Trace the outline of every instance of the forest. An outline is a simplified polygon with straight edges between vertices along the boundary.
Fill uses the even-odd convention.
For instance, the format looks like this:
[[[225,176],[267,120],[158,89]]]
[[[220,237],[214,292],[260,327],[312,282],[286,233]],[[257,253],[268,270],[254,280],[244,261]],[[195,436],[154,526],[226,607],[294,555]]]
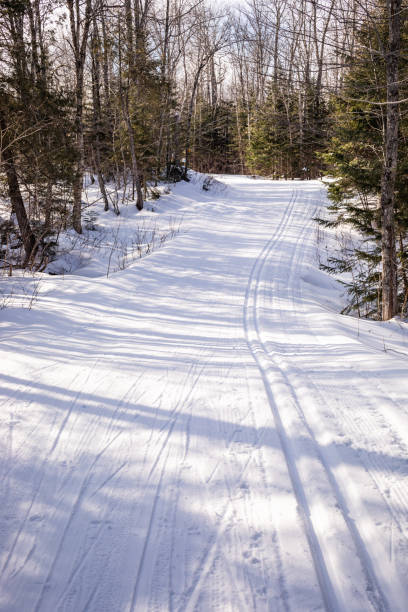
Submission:
[[[362,236],[357,245],[347,245],[324,265],[327,271],[352,274],[348,285],[351,311],[363,316],[386,320],[406,313],[408,298],[408,175],[407,5],[401,0],[256,0],[218,5],[205,0],[0,0],[0,199],[1,275],[11,275],[15,267],[43,271],[53,256],[60,233],[70,226],[81,235],[84,215],[83,187],[85,176],[98,185],[104,210],[119,216],[125,199],[118,196],[119,190],[142,211],[146,198],[158,197],[157,186],[164,181],[188,181],[190,168],[203,173],[249,174],[277,179],[316,179],[330,175],[329,195],[332,200],[328,215],[316,222],[331,227],[348,224]]]

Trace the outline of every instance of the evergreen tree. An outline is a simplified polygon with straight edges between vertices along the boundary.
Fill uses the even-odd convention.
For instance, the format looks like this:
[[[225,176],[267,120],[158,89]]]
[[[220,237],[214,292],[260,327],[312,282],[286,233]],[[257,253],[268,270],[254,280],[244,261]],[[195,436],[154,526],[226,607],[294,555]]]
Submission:
[[[72,101],[70,94],[57,85],[46,43],[52,43],[52,33],[46,32],[40,23],[38,2],[22,1],[15,3],[3,3],[0,14],[2,30],[9,35],[3,49],[9,60],[8,64],[2,64],[0,100],[3,138],[3,160],[5,164],[10,198],[26,253],[25,264],[29,263],[49,233],[67,223],[67,191],[72,182],[74,156],[70,138],[72,127],[70,116]]]
[[[307,178],[313,178],[320,175],[322,164],[317,154],[327,145],[328,131],[328,113],[325,102],[321,99],[317,106],[314,88],[309,85],[301,90],[295,90],[282,78],[277,86],[275,82],[269,87],[265,103],[258,107],[254,113],[251,135],[247,150],[247,163],[253,172],[278,178],[282,176],[286,178],[302,177]]]
[[[352,249],[344,259],[332,260],[332,269],[352,270],[358,265],[360,272],[349,285],[353,304],[367,304],[366,314],[382,318],[381,277],[381,243],[382,239],[381,202],[382,178],[384,170],[385,145],[384,138],[387,121],[387,109],[382,103],[385,97],[386,70],[384,58],[379,51],[378,32],[374,33],[367,23],[358,34],[358,53],[346,59],[349,65],[340,98],[335,102],[335,134],[324,157],[337,179],[328,189],[333,204],[330,208],[333,217],[329,224],[347,223],[358,229],[364,239],[363,248]],[[399,137],[399,151],[395,190],[395,216],[394,227],[397,237],[397,243],[399,303],[405,305],[408,295],[406,272],[406,241],[408,226],[408,167],[407,160],[408,152],[406,136],[408,123],[406,115],[401,114]],[[387,31],[386,27],[387,19],[377,20],[381,24],[382,46],[386,46]],[[407,58],[400,58],[400,71],[407,71]],[[408,89],[405,83],[399,92],[402,98],[407,97]],[[403,35],[403,45],[408,42],[408,30],[406,26]]]
[[[196,105],[196,117],[194,123],[194,137],[192,159],[194,167],[200,172],[221,173],[233,173],[239,169],[238,153],[235,114],[236,110],[232,102],[219,100],[215,106],[199,100]]]

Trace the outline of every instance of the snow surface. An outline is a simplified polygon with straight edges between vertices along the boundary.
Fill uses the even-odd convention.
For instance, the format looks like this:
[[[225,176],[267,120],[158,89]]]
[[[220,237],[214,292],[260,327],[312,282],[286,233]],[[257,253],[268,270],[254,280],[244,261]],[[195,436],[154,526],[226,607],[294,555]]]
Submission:
[[[402,611],[408,609],[408,328],[404,322],[376,323],[339,315],[340,285],[319,269],[315,218],[327,203],[324,187],[318,182],[255,180],[243,177],[219,177],[214,189],[204,193],[199,180],[180,185],[139,216],[130,208],[112,222],[112,213],[100,213],[95,224],[106,228],[75,253],[58,259],[68,276],[40,275],[41,287],[29,310],[14,302],[0,312],[1,406],[0,610],[5,611],[271,611]],[[158,227],[157,236],[171,234],[146,258],[133,249],[141,228]],[[170,219],[177,219],[177,231],[167,233]]]

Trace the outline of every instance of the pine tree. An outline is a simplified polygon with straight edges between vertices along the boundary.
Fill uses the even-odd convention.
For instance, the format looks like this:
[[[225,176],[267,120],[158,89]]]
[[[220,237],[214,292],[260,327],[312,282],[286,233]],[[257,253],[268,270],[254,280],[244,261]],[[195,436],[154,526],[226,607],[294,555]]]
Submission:
[[[295,91],[283,78],[269,86],[265,103],[254,110],[253,125],[247,151],[247,163],[253,172],[278,178],[282,176],[286,178],[302,177],[307,178],[313,178],[320,175],[322,164],[318,154],[326,146],[328,135],[328,109],[323,99],[317,105],[314,87],[310,84]]]
[[[70,117],[72,106],[72,96],[56,84],[46,42],[52,42],[52,33],[46,32],[41,21],[38,0],[22,0],[16,3],[3,3],[0,14],[3,31],[10,35],[4,45],[5,55],[9,60],[8,64],[2,63],[3,73],[1,77],[0,105],[3,152],[2,157],[7,177],[9,194],[13,211],[16,215],[25,251],[25,266],[32,260],[40,246],[45,247],[44,240],[51,231],[67,223],[66,194],[72,183],[74,156],[70,135],[72,128]]]
[[[233,173],[239,169],[239,162],[235,115],[236,110],[232,102],[218,100],[216,105],[209,104],[201,99],[197,101],[194,125],[192,160],[194,167],[199,171],[213,173]]]
[[[358,263],[361,271],[358,280],[354,279],[349,288],[352,294],[368,304],[367,313],[378,318],[390,318],[384,315],[381,290],[382,276],[380,267],[383,236],[381,202],[383,183],[385,151],[385,136],[387,124],[387,107],[383,105],[386,89],[386,68],[384,56],[378,48],[387,45],[387,19],[383,11],[378,19],[382,41],[378,45],[378,32],[373,33],[369,23],[362,27],[358,36],[358,54],[348,58],[349,65],[340,98],[335,102],[335,133],[325,158],[337,179],[330,187],[332,223],[347,223],[358,229],[364,239],[363,247],[348,253],[348,261],[333,261],[333,269],[345,267],[350,270]],[[406,273],[406,241],[408,226],[408,167],[407,160],[408,152],[406,136],[408,123],[406,115],[401,114],[398,162],[395,187],[395,201],[393,229],[397,237],[398,249],[395,254],[398,272],[399,305],[406,304],[408,293]],[[408,68],[407,59],[402,57],[399,62],[401,73]],[[399,97],[407,97],[407,85],[402,85]],[[403,45],[408,41],[408,30],[406,26],[403,35]]]

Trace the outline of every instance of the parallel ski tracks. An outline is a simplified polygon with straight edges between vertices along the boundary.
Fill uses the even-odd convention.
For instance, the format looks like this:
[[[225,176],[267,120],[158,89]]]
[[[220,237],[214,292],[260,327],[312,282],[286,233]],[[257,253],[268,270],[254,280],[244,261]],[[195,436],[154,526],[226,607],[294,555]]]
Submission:
[[[310,437],[313,441],[315,450],[336,498],[338,502],[338,507],[350,533],[356,552],[361,563],[361,569],[366,581],[366,590],[368,598],[375,610],[388,610],[389,606],[384,593],[375,574],[371,559],[355,521],[351,518],[347,502],[331,468],[324,449],[319,443],[313,428],[302,407],[302,403],[312,408],[318,396],[323,403],[324,399],[313,381],[303,375],[296,367],[290,366],[285,359],[285,353],[283,348],[283,353],[274,355],[275,361],[278,365],[289,386],[300,417]],[[286,308],[286,317],[288,310],[292,309],[296,319],[299,319],[296,307],[295,292],[294,288],[296,283],[300,283],[299,274],[299,267],[304,256],[305,238],[310,231],[310,226],[317,210],[309,215],[309,222],[304,224],[293,250],[289,267],[290,273],[287,285],[287,294],[288,300]],[[261,340],[263,347],[267,353],[271,355],[271,346]],[[284,312],[280,311],[283,330],[285,328]],[[314,389],[316,395],[311,394],[311,389]],[[273,291],[270,289],[271,296],[273,300]],[[303,328],[299,321],[299,329]]]
[[[334,499],[343,519],[343,530],[348,531],[350,540],[354,543],[356,555],[360,560],[360,568],[366,582],[367,606],[369,601],[373,609],[383,612],[389,610],[388,603],[375,575],[361,537],[347,510],[339,488],[320,451],[319,446],[306,419],[296,394],[292,390],[284,370],[279,362],[279,356],[271,354],[261,336],[258,312],[262,273],[275,247],[279,242],[290,222],[298,199],[299,192],[295,187],[290,201],[273,236],[266,244],[255,262],[250,275],[244,305],[244,325],[247,343],[261,374],[292,484],[321,592],[326,610],[333,612],[341,610],[342,595],[333,580],[328,565],[326,544],[317,530],[311,512],[307,491],[303,482],[289,432],[286,429],[280,412],[279,401],[275,397],[276,390],[287,396],[294,405],[297,413],[309,438],[308,442],[320,464],[332,491]],[[308,227],[304,227],[292,253],[293,260],[299,250],[299,246]],[[293,274],[293,264],[289,270]]]
[[[398,409],[399,417],[408,426],[405,408],[393,400],[381,386],[370,378],[358,368],[353,368],[353,375],[361,379],[363,383],[356,388],[358,395],[354,397],[354,404],[369,407],[369,411],[359,411],[359,418],[351,417],[348,411],[344,410],[340,402],[332,417],[336,417],[338,410],[341,414],[342,426],[346,425],[347,433],[352,434],[357,432],[360,438],[364,438],[368,431],[372,439],[380,432],[386,431],[391,435],[405,455],[408,456],[408,448],[401,438],[398,427],[393,426],[390,417],[394,409]],[[395,473],[390,464],[393,460],[381,456],[380,452],[373,456],[361,449],[360,459],[367,473],[373,482],[388,509],[393,520],[402,536],[408,540],[407,526],[402,524],[404,517],[407,524],[408,508],[408,491],[402,482],[400,486]],[[294,305],[297,297],[300,302],[302,297],[301,278],[297,274],[297,282],[288,284],[288,292],[291,301]],[[382,395],[381,402],[376,405],[368,394],[364,390],[368,382],[377,385]],[[308,386],[312,388],[323,405],[327,400],[310,375],[302,373],[303,378],[306,377]],[[313,338],[318,339],[316,332],[306,316],[299,324],[303,329],[305,325]],[[393,501],[387,493],[392,482]],[[301,249],[297,244],[298,262],[302,256]],[[291,365],[291,369],[297,377],[298,370]],[[381,446],[381,439],[377,442]],[[294,312],[298,319],[298,313]],[[373,351],[378,352],[373,347]]]
[[[353,405],[349,404],[347,400],[337,402],[335,411],[331,411],[331,417],[344,433],[352,438],[358,447],[350,450],[358,459],[366,474],[366,478],[382,501],[389,514],[389,525],[385,520],[384,525],[389,531],[389,547],[381,549],[381,542],[368,536],[370,541],[370,548],[382,565],[382,575],[387,578],[383,584],[388,594],[399,591],[399,597],[403,599],[403,588],[400,578],[395,574],[393,549],[396,533],[401,540],[401,545],[405,548],[408,537],[408,493],[406,477],[399,473],[399,466],[402,466],[401,455],[408,457],[408,450],[399,433],[406,430],[407,421],[405,407],[391,398],[386,390],[357,366],[353,368],[353,376],[362,382],[354,386]],[[305,241],[300,239],[294,250],[294,261],[291,265],[292,281],[287,284],[287,296],[289,308],[299,329],[306,330],[318,345],[322,345],[322,340],[310,322],[309,318],[296,308],[296,304],[302,304],[302,283],[300,269],[304,255]],[[343,499],[343,506],[346,510],[345,517],[350,524],[350,529],[361,557],[372,576],[375,574],[368,551],[358,530],[359,521],[350,521],[348,507],[356,516],[364,517],[363,528],[366,536],[369,531],[368,524],[375,531],[374,517],[369,517],[369,511],[358,497],[349,494],[346,486],[344,498],[340,487],[339,494]],[[286,356],[284,352],[280,362],[288,376],[294,390],[301,390],[300,394],[314,414],[313,404],[323,408],[330,400],[309,373],[300,371],[296,364],[286,362]],[[332,461],[338,464],[338,473],[336,477],[346,484],[349,480],[349,475],[345,470],[334,444],[327,450],[324,444],[322,448],[323,460],[329,472]],[[398,450],[398,458],[381,454],[384,435],[391,437]],[[316,413],[312,426],[318,434],[323,428]],[[378,387],[379,395],[375,400],[369,390],[373,385]],[[364,448],[368,437],[376,450],[372,452]],[[376,348],[363,346],[368,352],[379,353]],[[357,416],[354,406],[361,406]],[[358,448],[360,439],[362,443],[359,451]],[[271,298],[274,293],[270,287]],[[271,350],[269,342],[266,349]],[[385,569],[387,561],[390,565]]]
[[[368,431],[372,439],[379,432],[387,431],[394,439],[407,457],[408,450],[401,438],[397,428],[390,423],[390,414],[395,408],[399,408],[399,418],[407,420],[401,406],[388,396],[383,388],[379,387],[382,394],[381,403],[377,407],[372,399],[364,390],[368,382],[367,377],[359,368],[353,368],[353,375],[361,379],[363,383],[356,388],[358,395],[354,397],[354,404],[369,407],[369,411],[359,411],[358,419],[342,409],[341,401],[333,415],[334,419],[338,411],[341,411],[342,426],[346,425],[348,433],[353,434],[357,432],[362,439]],[[403,524],[408,514],[408,492],[405,487],[397,482],[397,476],[390,466],[391,459],[383,458],[379,452],[373,457],[362,449],[360,455],[360,459],[367,473],[384,502],[398,530],[404,538],[408,538],[407,526]],[[299,266],[301,262],[305,245],[304,238],[307,232],[307,225],[295,247],[291,264],[292,278],[287,287],[288,301],[293,307],[293,313],[299,324],[299,329],[304,329],[306,325],[309,332],[315,339],[319,339],[308,318],[303,316],[300,322],[299,313],[295,307],[295,303],[301,302],[302,293]],[[303,392],[310,395],[310,389],[313,389],[313,397],[309,397],[310,402],[317,399],[320,405],[324,405],[328,401],[316,385],[312,377],[306,373],[300,372],[296,366],[285,364],[283,355],[281,361],[288,372],[293,382],[302,378],[304,383],[307,382],[308,391],[303,384]],[[387,492],[392,482],[392,501]],[[291,387],[296,388],[300,386],[296,384]],[[371,378],[369,382],[371,386],[373,382]],[[381,439],[377,442],[381,447]],[[311,217],[315,216],[314,212]]]
[[[273,391],[268,380],[268,367],[276,367],[263,347],[260,336],[257,315],[257,297],[262,270],[271,251],[280,238],[288,224],[299,193],[295,190],[278,226],[272,238],[267,242],[254,264],[249,277],[244,305],[244,328],[249,349],[259,368],[275,423],[282,449],[284,454],[293,488],[297,501],[304,528],[326,609],[332,611],[338,608],[335,595],[329,577],[327,569],[319,543],[311,520],[309,508],[300,476],[289,445],[289,440],[283,425],[278,407],[275,401]]]
[[[160,565],[160,551],[168,557],[169,605],[169,610],[173,610],[172,573],[172,567],[174,552],[174,525],[182,483],[181,474],[187,458],[190,444],[190,428],[194,391],[201,380],[202,375],[211,360],[214,351],[201,350],[198,356],[192,362],[187,371],[176,395],[174,407],[170,413],[167,421],[154,440],[149,441],[146,453],[154,447],[155,458],[148,473],[144,489],[152,485],[152,481],[156,480],[149,520],[143,542],[131,596],[130,611],[137,610],[140,585],[143,580],[143,574],[146,570],[145,563],[147,553],[152,544],[154,536],[166,513],[170,511],[172,517],[170,537],[158,536],[159,545],[156,560],[151,567],[154,579]],[[180,460],[178,468],[171,485],[167,482],[166,486],[167,492],[166,501],[161,500],[161,491],[168,469],[167,465],[170,455],[179,455]],[[180,427],[183,437],[183,448],[172,449],[174,428],[180,419]],[[170,548],[166,547],[170,538]]]
[[[205,486],[209,486],[216,472],[222,466],[226,498],[216,513],[209,539],[203,548],[194,570],[185,584],[183,591],[177,595],[172,588],[172,579],[170,574],[170,595],[168,609],[189,612],[201,609],[200,599],[204,593],[210,600],[205,602],[205,608],[222,609],[222,599],[225,593],[225,588],[231,589],[231,585],[224,584],[223,579],[217,569],[218,564],[222,564],[232,583],[237,585],[235,596],[237,609],[256,609],[265,602],[265,598],[251,581],[251,574],[244,569],[247,592],[242,592],[238,586],[237,577],[231,567],[230,560],[225,553],[225,538],[230,529],[235,530],[237,519],[235,501],[237,493],[244,487],[250,499],[251,487],[246,484],[246,475],[254,465],[255,456],[258,460],[257,467],[266,490],[266,467],[262,452],[262,445],[265,429],[258,429],[256,415],[251,399],[251,394],[247,375],[245,383],[250,404],[249,408],[237,423],[237,429],[226,439],[225,455],[220,459],[204,482]],[[271,527],[272,538],[268,542],[268,553],[273,549],[273,563],[276,588],[272,591],[279,602],[278,610],[289,611],[288,599],[284,574],[282,570],[282,552],[275,525]],[[243,422],[248,420],[252,425],[255,438],[244,457],[237,457],[232,448],[233,441]],[[246,524],[250,533],[252,521],[250,517],[244,512]],[[205,501],[203,507],[207,509],[207,514],[211,516],[213,508]],[[230,372],[232,364],[228,364],[225,376]],[[241,551],[242,542],[239,537],[237,545]],[[170,558],[173,559],[173,545],[170,552]],[[268,582],[272,582],[272,577],[268,574]],[[207,583],[211,583],[211,589],[207,590]],[[247,353],[247,346],[240,347]],[[241,361],[242,354],[235,358]],[[261,534],[257,533],[255,537],[261,538]],[[254,542],[253,533],[250,542]],[[264,587],[267,593],[267,582]]]

